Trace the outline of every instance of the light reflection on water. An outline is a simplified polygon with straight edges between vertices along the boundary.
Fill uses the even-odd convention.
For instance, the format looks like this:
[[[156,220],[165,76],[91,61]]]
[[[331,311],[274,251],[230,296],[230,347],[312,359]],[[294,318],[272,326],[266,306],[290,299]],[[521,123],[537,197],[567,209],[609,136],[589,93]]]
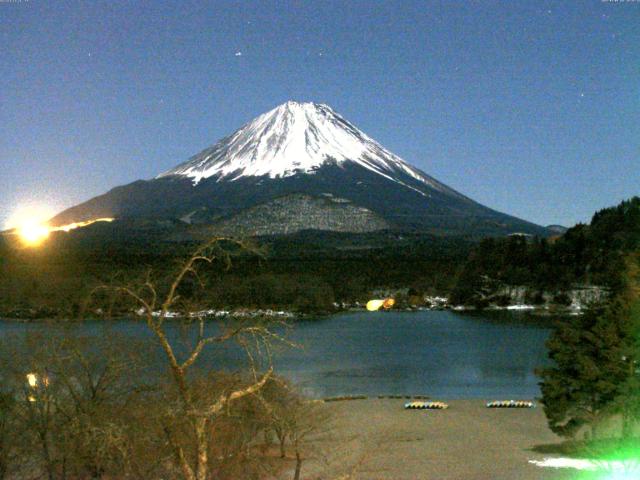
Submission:
[[[522,314],[502,315],[499,319],[483,315],[464,315],[447,311],[425,311],[421,312],[362,312],[341,314],[319,319],[297,322],[289,336],[301,349],[278,349],[275,358],[276,372],[292,380],[309,396],[319,397],[357,394],[372,395],[413,395],[422,394],[441,398],[530,399],[540,394],[534,369],[547,363],[544,343],[549,334],[549,328],[518,321]],[[243,355],[231,345],[214,353],[209,352],[202,360],[201,366],[233,370],[243,363]],[[140,321],[111,321],[111,327],[116,331],[140,338],[149,334]],[[43,323],[24,323],[0,322],[0,335],[29,330],[60,329]],[[99,320],[75,326],[85,334],[107,334]],[[173,338],[182,335],[177,325],[168,323]]]

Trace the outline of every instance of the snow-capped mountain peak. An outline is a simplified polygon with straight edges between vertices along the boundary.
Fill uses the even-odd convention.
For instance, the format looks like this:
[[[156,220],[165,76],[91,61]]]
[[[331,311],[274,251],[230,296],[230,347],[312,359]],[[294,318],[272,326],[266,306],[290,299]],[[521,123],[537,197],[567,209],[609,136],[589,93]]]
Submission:
[[[192,157],[188,161],[156,177],[183,176],[191,178],[194,184],[214,176],[219,180],[233,181],[243,177],[257,177],[282,178],[301,173],[311,174],[328,161],[339,165],[345,162],[352,162],[425,195],[399,179],[398,174],[408,175],[438,190],[452,192],[449,188],[411,166],[369,137],[326,105],[322,104],[289,101],[259,116],[213,146]]]
[[[297,232],[327,231],[361,233],[383,230],[417,232],[433,234],[486,236],[521,232],[547,236],[548,230],[483,206],[439,182],[387,150],[325,104],[287,102],[259,116],[216,144],[154,179],[123,185],[62,212],[51,220],[51,225],[62,225],[105,217],[133,220],[167,220],[207,226],[219,234],[244,236],[285,235]],[[194,231],[205,232],[197,226]]]

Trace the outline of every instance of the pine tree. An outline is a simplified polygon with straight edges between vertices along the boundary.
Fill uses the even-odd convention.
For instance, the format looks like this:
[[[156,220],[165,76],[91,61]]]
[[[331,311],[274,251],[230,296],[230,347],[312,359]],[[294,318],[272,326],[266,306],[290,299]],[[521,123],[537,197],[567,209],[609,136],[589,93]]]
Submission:
[[[617,292],[609,301],[591,306],[584,315],[559,322],[547,343],[553,366],[540,371],[544,410],[550,427],[556,434],[572,438],[583,426],[591,427],[591,437],[597,436],[597,427],[604,418],[614,414],[621,414],[623,419],[623,435],[630,436],[633,423],[640,418],[640,294],[639,255],[633,255],[625,261],[626,268],[620,274],[624,288]]]
[[[623,370],[625,366],[618,351],[620,347],[616,329],[607,327],[603,322],[606,307],[602,304],[592,306],[584,315],[560,322],[548,341],[549,356],[554,362],[554,366],[541,370],[540,374],[543,380],[541,383],[542,401],[549,426],[555,433],[567,437],[573,437],[584,426],[590,426],[592,438],[597,435],[597,428],[612,403],[617,397],[619,385],[624,377]]]
[[[626,369],[626,378],[619,390],[619,394],[615,403],[616,411],[622,415],[622,436],[626,438],[632,436],[634,424],[640,420],[640,252],[626,258],[624,275],[622,281],[622,290],[616,297],[611,309],[609,321],[617,321],[621,323],[625,336],[621,353]]]

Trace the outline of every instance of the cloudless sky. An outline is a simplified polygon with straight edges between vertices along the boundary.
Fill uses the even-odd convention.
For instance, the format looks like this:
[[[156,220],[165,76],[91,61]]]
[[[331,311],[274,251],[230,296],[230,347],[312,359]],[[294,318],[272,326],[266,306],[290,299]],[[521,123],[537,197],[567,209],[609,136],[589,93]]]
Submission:
[[[216,142],[259,114],[289,99],[326,103],[393,152],[443,182],[487,206],[540,224],[588,222],[594,211],[640,193],[640,2],[622,1],[389,1],[223,2],[115,0],[104,1],[0,0],[0,226],[18,207],[41,202],[58,211],[122,184],[152,177]]]

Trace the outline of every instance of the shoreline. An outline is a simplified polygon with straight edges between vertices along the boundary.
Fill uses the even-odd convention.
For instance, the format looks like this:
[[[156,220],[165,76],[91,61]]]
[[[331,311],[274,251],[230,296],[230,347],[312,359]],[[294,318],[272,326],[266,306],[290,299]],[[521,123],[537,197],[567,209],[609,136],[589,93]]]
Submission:
[[[259,309],[244,308],[232,309],[212,309],[195,312],[187,315],[176,312],[168,312],[166,320],[186,318],[203,318],[210,320],[233,317],[234,318],[268,318],[288,320],[305,320],[330,316],[345,313],[362,313],[367,311],[364,305],[350,305],[343,307],[338,307],[334,310],[307,312],[299,312],[275,308]],[[386,311],[382,309],[378,312],[393,312],[404,313],[430,311],[447,311],[458,313],[522,313],[541,318],[559,316],[576,316],[584,313],[584,308],[580,307],[550,306],[541,307],[523,304],[500,306],[491,305],[483,308],[464,305],[447,305],[432,307],[420,307],[416,306],[395,308]],[[0,321],[21,323],[40,322],[67,323],[81,321],[77,319],[65,318],[49,311],[43,316],[37,315],[39,311],[35,310],[28,315],[18,316],[16,311],[0,312]],[[143,316],[139,310],[112,316],[111,319],[123,320]],[[83,320],[99,320],[106,319],[102,312],[96,311],[92,316]],[[159,312],[154,312],[154,316],[159,316]]]

